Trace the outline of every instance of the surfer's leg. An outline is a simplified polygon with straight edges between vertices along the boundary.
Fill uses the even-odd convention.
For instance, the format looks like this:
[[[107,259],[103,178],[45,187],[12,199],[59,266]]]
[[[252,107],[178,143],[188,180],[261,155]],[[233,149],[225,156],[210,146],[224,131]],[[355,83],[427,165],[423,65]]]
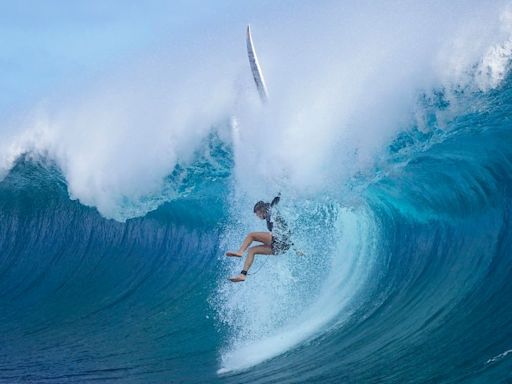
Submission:
[[[241,253],[245,252],[252,242],[255,241],[260,242],[267,245],[270,245],[272,240],[272,236],[270,232],[252,232],[247,235],[239,250]]]
[[[259,246],[255,246],[250,248],[249,250],[245,261],[243,270],[248,271],[252,265],[254,260],[254,256],[257,254],[268,255],[272,254],[272,250],[270,245],[261,245]]]
[[[250,232],[244,240],[238,251],[231,251],[226,253],[227,256],[236,256],[241,257],[254,240],[262,243],[266,245],[270,245],[272,240],[272,236],[270,232]]]
[[[244,265],[243,272],[238,275],[230,277],[231,282],[240,282],[245,280],[247,272],[251,267],[254,260],[254,256],[257,254],[268,255],[272,254],[272,249],[270,245],[262,245],[256,246],[250,248]]]

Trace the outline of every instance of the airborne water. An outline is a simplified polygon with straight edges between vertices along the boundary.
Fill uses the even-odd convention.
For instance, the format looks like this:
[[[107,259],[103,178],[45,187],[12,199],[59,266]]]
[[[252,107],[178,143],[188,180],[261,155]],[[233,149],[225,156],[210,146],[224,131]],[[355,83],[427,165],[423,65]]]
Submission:
[[[443,9],[443,5],[384,7],[326,5],[308,19],[306,6],[282,31],[288,46],[278,50],[279,37],[266,53],[271,102],[265,111],[255,104],[251,86],[239,88],[236,103],[224,77],[210,81],[211,89],[197,91],[195,86],[212,78],[202,66],[197,78],[176,82],[179,92],[166,97],[155,84],[161,80],[155,77],[128,85],[122,75],[110,83],[111,89],[81,96],[77,102],[53,105],[30,126],[3,132],[1,151],[5,174],[0,184],[0,383],[64,383],[72,382],[169,383],[502,383],[512,382],[512,129],[512,79],[509,72],[511,10],[500,2],[492,8],[464,1]],[[240,270],[241,262],[223,257],[225,250],[237,246],[247,231],[265,229],[251,214],[255,199],[271,199],[276,192],[282,192],[281,210],[293,230],[295,244],[305,255],[290,252],[277,257],[257,257],[249,280],[235,286],[225,277]],[[349,14],[350,37],[313,44],[311,40],[340,31],[328,14]],[[325,18],[325,31],[312,30],[300,49],[293,45],[295,22],[312,29],[318,18]],[[341,63],[324,52],[338,49],[352,54]],[[305,52],[311,56],[283,70],[276,57],[289,63]],[[185,62],[176,63],[178,75],[195,73],[196,54],[190,73]],[[410,34],[400,43],[392,43],[405,30]],[[368,18],[376,32],[366,31]],[[275,32],[276,24],[268,21],[267,28]],[[319,70],[307,77],[313,63]],[[458,37],[449,41],[447,30]],[[209,63],[222,61],[215,54]]]

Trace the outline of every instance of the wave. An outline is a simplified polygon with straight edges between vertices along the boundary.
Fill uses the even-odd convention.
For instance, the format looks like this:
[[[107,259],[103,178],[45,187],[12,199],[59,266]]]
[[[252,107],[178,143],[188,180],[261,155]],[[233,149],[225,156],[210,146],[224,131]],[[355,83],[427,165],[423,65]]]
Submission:
[[[307,253],[302,257],[291,254],[268,261],[256,260],[257,273],[242,288],[223,282],[226,275],[240,266],[224,260],[218,270],[220,249],[240,239],[250,223],[233,224],[228,217],[246,203],[247,197],[229,195],[229,174],[201,158],[193,168],[176,171],[169,180],[180,180],[183,196],[140,218],[119,222],[102,218],[97,211],[69,198],[64,177],[52,161],[22,157],[1,184],[2,260],[1,266],[2,344],[2,356],[11,356],[3,366],[3,382],[19,376],[46,381],[107,379],[160,381],[191,374],[191,381],[263,381],[277,377],[283,381],[337,381],[341,377],[351,380],[397,382],[472,380],[506,377],[509,328],[509,277],[510,135],[507,123],[510,89],[508,83],[487,96],[486,109],[455,118],[452,130],[425,136],[414,132],[398,138],[389,148],[389,167],[370,182],[361,175],[348,184],[345,199],[283,200],[283,212],[293,223],[298,245]],[[205,348],[205,371],[195,372],[185,369],[188,348],[195,355]],[[42,368],[65,360],[67,351],[74,352],[76,366],[44,376]],[[39,359],[29,368],[22,363],[29,348],[52,351],[46,359]],[[221,184],[190,190],[205,174],[218,177]],[[213,136],[210,148],[230,166],[229,154]],[[185,337],[185,327],[191,319],[196,322],[192,334]],[[164,349],[161,355],[152,355],[151,344]],[[145,370],[132,362],[146,358]],[[180,175],[187,174],[192,183],[187,187]],[[220,349],[220,368],[215,368],[216,355]],[[112,353],[114,346],[131,352]],[[89,351],[96,351],[94,359],[85,359]],[[96,369],[100,360],[110,369]],[[130,348],[135,339],[141,350]]]
[[[242,287],[226,282],[225,277],[240,267],[236,261],[222,259],[222,250],[236,243],[255,222],[234,222],[232,216],[248,206],[248,196],[232,194],[230,150],[212,136],[209,147],[217,160],[205,162],[201,155],[191,168],[176,169],[167,182],[179,180],[180,196],[143,216],[122,222],[103,218],[97,211],[69,198],[65,180],[55,163],[43,158],[21,157],[0,186],[2,267],[0,285],[2,312],[2,357],[2,382],[21,377],[42,381],[110,379],[156,382],[189,378],[191,382],[248,380],[261,383],[269,380],[334,382],[339,380],[373,382],[477,381],[508,377],[508,337],[511,310],[507,299],[510,291],[509,228],[511,172],[510,134],[507,120],[511,87],[507,83],[485,96],[485,109],[454,118],[450,130],[425,135],[413,130],[398,137],[388,148],[387,168],[379,167],[373,176],[359,175],[346,184],[344,198],[299,199],[289,196],[283,200],[282,212],[292,223],[295,242],[307,255],[288,254],[267,260],[256,258],[255,273]],[[189,365],[191,355],[206,365],[199,371]],[[62,370],[69,353],[73,364]],[[24,364],[28,352],[33,365]],[[200,186],[206,174],[211,180]],[[35,355],[49,350],[43,359]],[[227,168],[218,168],[221,159]]]
[[[336,42],[351,59],[341,65],[336,54],[319,63],[313,59],[330,43],[314,45],[307,37],[296,47],[283,31],[286,49],[272,48],[289,64],[306,49],[311,54],[279,80],[283,68],[268,71],[271,104],[262,110],[246,91],[226,92],[232,78],[200,71],[200,85],[212,77],[212,87],[203,96],[196,82],[187,82],[187,66],[194,57],[179,63],[175,94],[138,105],[139,97],[122,77],[97,101],[95,92],[47,119],[37,115],[33,127],[13,133],[0,147],[6,176],[0,183],[0,382],[24,381],[217,382],[497,382],[510,380],[512,327],[510,242],[511,135],[509,125],[512,89],[509,74],[509,11],[501,6],[476,5],[464,13],[458,4],[447,7],[435,4],[431,7],[407,7],[397,16],[386,5],[357,18],[360,7],[347,9],[354,32]],[[241,270],[239,260],[226,260],[222,254],[262,224],[252,219],[252,203],[281,191],[280,209],[292,228],[294,242],[305,256],[289,252],[278,257],[257,257],[249,280],[237,286],[226,281],[227,275]],[[326,31],[312,30],[311,40],[339,31],[325,14],[339,7],[322,9]],[[150,82],[141,94],[162,95],[158,81]],[[393,45],[403,31],[392,26],[403,20],[410,37]],[[441,19],[433,26],[418,25],[418,11],[425,11],[426,20]],[[350,48],[353,41],[368,46],[368,55]],[[177,107],[168,116],[163,105],[176,103]],[[377,49],[382,44],[390,46],[391,57]],[[376,23],[376,32],[365,29],[369,20]],[[146,119],[153,106],[158,112],[154,119]],[[427,32],[428,40],[418,48],[420,37]],[[217,90],[222,94],[214,103],[209,101]],[[233,102],[235,92],[242,93],[241,102]],[[313,63],[320,69],[307,76]],[[451,31],[456,39],[443,39]]]
[[[20,380],[61,382],[118,379],[124,380],[127,374],[134,376],[141,375],[148,381],[152,376],[161,377],[156,367],[186,345],[186,338],[179,344],[176,335],[187,316],[183,316],[188,300],[205,301],[202,283],[212,271],[212,256],[216,254],[219,231],[212,224],[223,220],[221,212],[210,208],[204,216],[205,207],[214,204],[217,199],[168,202],[142,218],[128,220],[123,223],[103,218],[96,209],[85,207],[75,200],[70,200],[62,174],[50,160],[21,158],[0,185],[1,226],[0,239],[0,297],[1,315],[0,348],[1,364],[0,383]],[[203,317],[196,313],[189,317],[198,325],[213,326]],[[166,347],[166,353],[159,358],[150,344]],[[147,375],[144,358],[154,367]]]
[[[298,380],[305,382],[336,382],[340,380],[371,382],[436,382],[503,380],[511,363],[506,358],[510,340],[506,337],[510,315],[507,302],[511,287],[506,281],[510,273],[509,247],[511,164],[510,142],[512,138],[508,124],[510,88],[508,80],[502,88],[484,97],[485,109],[459,116],[450,123],[450,130],[428,135],[412,132],[400,137],[389,147],[388,166],[377,179],[364,183],[363,200],[349,210],[339,209],[334,215],[334,222],[320,221],[334,233],[305,238],[317,245],[329,241],[336,243],[331,249],[313,249],[315,264],[321,264],[320,270],[292,255],[263,268],[264,276],[254,276],[242,290],[227,284],[221,286],[215,297],[223,296],[221,319],[232,327],[231,340],[222,354],[220,374],[235,374],[233,381],[248,379],[262,383],[276,376],[284,382]],[[292,300],[298,290],[300,299]],[[501,366],[491,366],[499,359]],[[253,366],[269,359],[265,364]]]

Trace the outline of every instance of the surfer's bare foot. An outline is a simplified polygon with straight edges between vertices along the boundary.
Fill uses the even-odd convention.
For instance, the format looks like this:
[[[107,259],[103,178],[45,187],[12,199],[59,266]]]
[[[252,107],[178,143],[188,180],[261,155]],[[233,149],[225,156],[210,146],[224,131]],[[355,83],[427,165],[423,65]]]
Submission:
[[[243,255],[243,253],[242,252],[228,251],[226,254],[226,256],[235,257],[242,257]]]
[[[243,274],[238,274],[240,275],[233,276],[229,278],[230,281],[235,282],[241,282],[246,280],[246,276]]]

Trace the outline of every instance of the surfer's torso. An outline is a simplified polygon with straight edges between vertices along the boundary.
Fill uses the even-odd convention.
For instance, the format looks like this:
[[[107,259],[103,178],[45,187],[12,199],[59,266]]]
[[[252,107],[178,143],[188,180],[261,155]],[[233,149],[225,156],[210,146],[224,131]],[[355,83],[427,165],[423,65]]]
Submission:
[[[275,210],[271,210],[268,214],[266,218],[267,229],[271,232],[272,236],[272,243],[271,243],[273,254],[277,254],[282,253],[286,251],[290,248],[291,244],[290,237],[291,237],[291,233],[286,222],[279,213]]]

